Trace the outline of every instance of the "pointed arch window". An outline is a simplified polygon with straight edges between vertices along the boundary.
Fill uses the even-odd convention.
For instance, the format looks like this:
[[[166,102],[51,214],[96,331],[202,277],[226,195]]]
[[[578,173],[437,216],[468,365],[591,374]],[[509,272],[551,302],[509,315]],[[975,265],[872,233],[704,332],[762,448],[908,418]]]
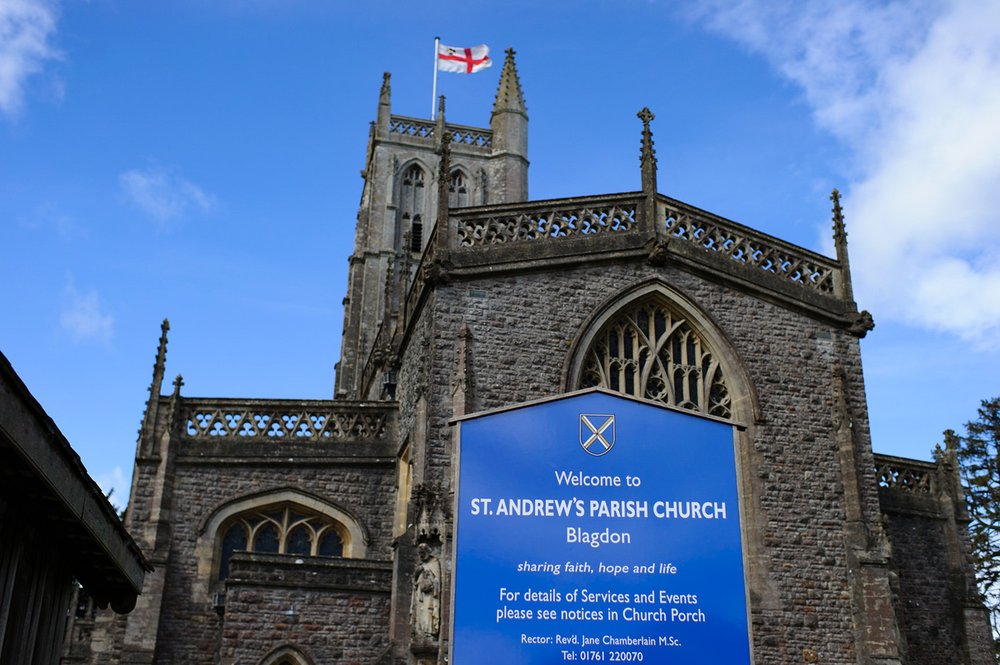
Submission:
[[[403,237],[408,231],[410,235],[410,251],[418,251],[422,250],[423,236],[423,225],[425,194],[425,172],[419,165],[413,164],[404,171],[401,181],[400,193],[399,212],[401,224],[399,238]]]
[[[733,417],[730,394],[723,371],[715,355],[689,321],[679,315],[660,298],[647,297],[629,305],[604,324],[585,353],[580,378],[580,387],[600,387],[684,409],[724,418]]]
[[[345,536],[341,532],[345,527],[327,516],[303,509],[298,506],[285,504],[249,510],[231,517],[218,531],[221,535],[219,567],[219,580],[227,579],[230,558],[237,551],[305,556],[344,556],[344,546]]]
[[[245,551],[247,548],[247,529],[244,523],[240,522],[235,522],[225,532],[223,537],[219,575],[220,579],[224,579],[228,577],[228,566],[229,560],[234,552],[239,551]]]
[[[308,665],[314,661],[306,658],[304,654],[294,647],[290,646],[284,646],[270,653],[261,663],[261,665]]]
[[[464,207],[469,205],[467,179],[464,173],[460,170],[456,170],[451,172],[449,183],[449,207]]]

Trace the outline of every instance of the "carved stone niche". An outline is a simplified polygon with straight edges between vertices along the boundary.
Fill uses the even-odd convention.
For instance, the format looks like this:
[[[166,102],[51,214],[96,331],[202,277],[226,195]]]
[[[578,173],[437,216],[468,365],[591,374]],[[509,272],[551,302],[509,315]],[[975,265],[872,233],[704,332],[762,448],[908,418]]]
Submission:
[[[416,486],[413,493],[415,508],[415,528],[413,534],[415,543],[442,543],[445,539],[446,524],[449,516],[449,510],[440,483],[423,483]]]
[[[413,534],[417,555],[412,580],[410,622],[410,651],[417,656],[417,663],[435,663],[440,637],[441,605],[441,547],[446,538],[446,526],[449,513],[445,495],[439,482],[418,484],[413,491],[415,517]]]

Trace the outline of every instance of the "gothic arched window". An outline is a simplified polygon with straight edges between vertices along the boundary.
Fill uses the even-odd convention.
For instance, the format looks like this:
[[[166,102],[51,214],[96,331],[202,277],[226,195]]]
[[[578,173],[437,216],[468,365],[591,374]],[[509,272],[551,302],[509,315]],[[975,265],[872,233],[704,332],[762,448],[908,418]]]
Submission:
[[[306,658],[304,654],[294,647],[290,646],[284,646],[270,653],[264,660],[260,661],[261,665],[307,665],[314,662]]]
[[[247,548],[247,528],[243,522],[237,521],[230,526],[224,533],[222,541],[222,547],[219,572],[219,579],[225,579],[228,575],[228,566],[229,560],[235,551],[245,551]]]
[[[685,318],[679,316],[658,297],[647,297],[629,305],[604,324],[586,351],[580,376],[580,387],[599,387],[689,410],[724,418],[733,417],[730,396],[721,366],[704,340]]]
[[[306,556],[344,556],[344,526],[327,516],[294,505],[287,504],[252,509],[229,518],[219,530],[221,541],[219,565],[219,580],[228,578],[229,560],[234,552],[239,551]]]
[[[400,191],[399,212],[401,223],[400,238],[409,231],[410,237],[410,248],[413,252],[422,250],[425,189],[425,172],[418,164],[413,164],[405,170],[402,177]]]
[[[459,170],[455,170],[450,174],[449,189],[449,207],[463,207],[468,205],[468,192],[467,179],[463,172]]]

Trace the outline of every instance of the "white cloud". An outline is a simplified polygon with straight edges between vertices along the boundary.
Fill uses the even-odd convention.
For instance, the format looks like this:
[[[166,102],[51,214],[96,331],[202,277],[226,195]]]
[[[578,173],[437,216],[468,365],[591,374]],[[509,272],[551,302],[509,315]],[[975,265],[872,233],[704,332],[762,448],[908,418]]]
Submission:
[[[59,53],[50,43],[56,29],[56,12],[53,4],[45,0],[0,0],[0,112],[10,116],[16,116],[22,107],[25,83],[29,77],[41,71],[45,62],[59,57]]]
[[[78,341],[94,341],[105,344],[110,343],[113,334],[114,320],[112,315],[104,312],[98,293],[94,289],[83,293],[77,290],[73,279],[69,276],[64,292],[64,304],[60,317],[60,324],[63,329],[68,332]]]
[[[772,3],[765,0],[744,0],[734,4],[720,1],[702,5],[692,13],[702,23],[765,57],[781,74],[801,87],[819,125],[841,138],[856,156],[855,175],[844,191],[857,300],[877,315],[932,329],[948,331],[981,346],[1000,346],[1000,227],[996,218],[1000,203],[1000,4],[993,0],[913,0],[875,3],[864,0],[823,0],[807,3]]]
[[[17,222],[26,229],[52,231],[61,242],[68,243],[87,235],[87,229],[74,215],[66,211],[58,204],[51,201],[43,201],[30,212],[17,218]]]
[[[214,197],[206,193],[197,185],[178,174],[169,172],[154,164],[144,169],[129,170],[119,175],[119,181],[125,193],[132,202],[151,217],[161,223],[165,223],[183,216],[190,211],[207,212],[213,209],[216,204]]]
[[[129,488],[126,482],[123,471],[121,466],[117,465],[109,472],[104,472],[99,474],[94,477],[95,481],[106,496],[110,494],[109,500],[115,509],[120,512],[127,504]]]

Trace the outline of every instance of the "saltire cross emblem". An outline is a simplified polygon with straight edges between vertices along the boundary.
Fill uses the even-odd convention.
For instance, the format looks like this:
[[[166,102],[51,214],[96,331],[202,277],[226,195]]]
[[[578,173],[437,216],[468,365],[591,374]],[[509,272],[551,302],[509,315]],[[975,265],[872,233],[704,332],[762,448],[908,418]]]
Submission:
[[[611,450],[615,442],[615,416],[607,414],[580,414],[580,444],[586,453],[595,456],[602,456]]]

